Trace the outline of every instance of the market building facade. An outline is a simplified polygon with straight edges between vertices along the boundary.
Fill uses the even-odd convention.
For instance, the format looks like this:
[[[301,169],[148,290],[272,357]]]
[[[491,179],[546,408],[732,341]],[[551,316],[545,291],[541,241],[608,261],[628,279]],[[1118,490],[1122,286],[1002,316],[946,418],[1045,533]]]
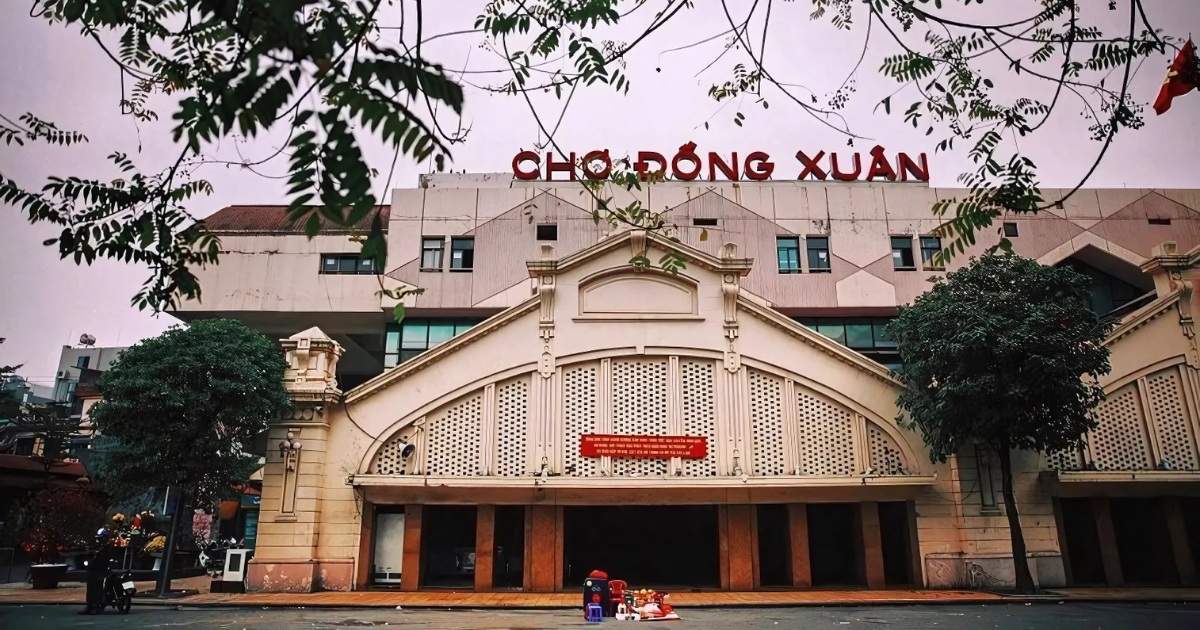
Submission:
[[[1012,560],[995,456],[969,448],[944,463],[931,463],[920,436],[896,424],[898,383],[888,370],[901,361],[882,326],[946,270],[934,268],[933,203],[964,193],[915,182],[667,182],[601,193],[663,213],[678,241],[593,220],[594,198],[579,183],[518,180],[509,175],[438,175],[393,193],[392,205],[377,208],[389,227],[387,268],[357,258],[353,232],[326,231],[309,241],[278,207],[229,207],[206,220],[222,241],[221,265],[201,271],[205,301],[186,303],[174,314],[183,319],[232,316],[282,341],[295,410],[271,428],[255,558],[248,569],[251,590],[472,588],[479,591],[573,589],[596,567],[636,585],[739,590],[841,586],[972,587],[1011,582]],[[1037,216],[1004,217],[967,255],[1008,236],[1017,252],[1048,264],[1073,266],[1094,278],[1093,308],[1121,321],[1108,341],[1114,355],[1098,426],[1078,453],[1015,454],[1017,496],[1033,574],[1040,584],[1194,583],[1200,547],[1200,361],[1191,316],[1200,242],[1200,190],[1082,190]],[[407,299],[403,323],[390,323],[394,304],[379,289],[423,288]],[[687,261],[678,275],[660,271],[653,263],[673,252]],[[650,268],[630,264],[639,255],[651,260]],[[1065,191],[1043,191],[1052,203]]]

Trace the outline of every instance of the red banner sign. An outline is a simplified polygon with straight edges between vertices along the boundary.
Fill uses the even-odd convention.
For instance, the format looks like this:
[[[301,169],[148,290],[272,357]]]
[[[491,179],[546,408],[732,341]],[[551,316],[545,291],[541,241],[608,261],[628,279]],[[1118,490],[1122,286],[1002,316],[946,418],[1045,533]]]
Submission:
[[[707,438],[703,436],[622,435],[609,435],[587,434],[581,436],[581,455],[587,457],[611,456],[616,457],[654,459],[666,459],[677,457],[688,459],[703,459],[707,454]]]

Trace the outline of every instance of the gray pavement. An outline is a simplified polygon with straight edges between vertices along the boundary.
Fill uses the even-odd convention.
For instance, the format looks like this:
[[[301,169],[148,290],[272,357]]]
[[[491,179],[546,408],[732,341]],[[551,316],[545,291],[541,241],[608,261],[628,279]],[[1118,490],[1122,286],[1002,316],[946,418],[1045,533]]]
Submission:
[[[680,611],[684,620],[667,624],[665,628],[758,629],[835,629],[842,630],[890,628],[952,630],[1027,630],[1047,628],[1069,630],[1118,630],[1122,629],[1193,630],[1200,628],[1200,604],[1069,604],[857,607],[724,609],[687,609]],[[252,630],[340,630],[393,627],[475,629],[515,629],[589,627],[575,611],[452,611],[376,609],[303,609],[193,608],[136,606],[128,616],[109,612],[99,616],[77,615],[78,606],[0,606],[0,628],[119,630],[147,628],[178,628]],[[610,620],[601,625],[611,629],[618,623]]]

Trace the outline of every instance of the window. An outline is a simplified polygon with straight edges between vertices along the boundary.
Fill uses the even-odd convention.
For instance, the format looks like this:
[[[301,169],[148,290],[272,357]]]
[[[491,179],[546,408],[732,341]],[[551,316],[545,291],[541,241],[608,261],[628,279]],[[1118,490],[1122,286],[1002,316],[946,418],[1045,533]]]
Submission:
[[[926,269],[940,269],[944,266],[935,263],[934,258],[942,249],[939,237],[929,236],[921,236],[920,240],[922,263]]]
[[[441,271],[444,245],[444,240],[440,237],[424,237],[422,243],[421,270],[428,271]]]
[[[1126,282],[1092,266],[1075,259],[1068,259],[1063,265],[1091,278],[1092,282],[1090,301],[1090,307],[1097,315],[1102,316],[1122,307],[1142,296],[1146,292]]]
[[[1162,225],[1167,226],[1171,225],[1171,218],[1148,218],[1148,223],[1151,225]]]
[[[998,514],[999,510],[996,502],[994,481],[992,475],[990,452],[988,448],[981,445],[976,445],[975,450],[982,511],[989,514]]]
[[[827,273],[831,271],[830,264],[829,245],[827,237],[809,237],[806,239],[809,273]]]
[[[539,241],[557,241],[557,224],[538,224],[536,227],[536,239]]]
[[[89,367],[90,360],[90,356],[79,356],[77,358],[76,367],[78,368],[85,369]]]
[[[915,270],[915,264],[913,256],[912,241],[910,237],[891,237],[892,254],[894,269],[899,270]]]
[[[374,275],[379,273],[373,258],[362,258],[354,254],[327,254],[321,256],[321,274],[332,275]]]
[[[1018,229],[1018,224],[1014,222],[1004,222],[1003,225],[1003,233],[1005,237],[1011,238],[1019,236]]]
[[[718,225],[718,219],[712,218],[693,218],[693,226],[704,227],[714,227]]]
[[[796,237],[777,237],[777,256],[779,273],[784,274],[797,274],[802,272],[799,259],[799,239]]]
[[[390,326],[386,334],[384,361],[385,367],[391,367],[408,360],[427,350],[437,346],[468,330],[480,321],[475,319],[437,319],[405,318],[399,326]]]
[[[892,370],[899,370],[902,363],[894,341],[887,337],[884,327],[893,319],[884,317],[867,318],[863,317],[857,318],[826,317],[822,318],[798,318],[799,322],[809,328],[816,331],[840,344],[851,348]]]
[[[474,238],[469,237],[456,237],[451,239],[451,260],[450,267],[452,271],[469,271],[473,269]]]

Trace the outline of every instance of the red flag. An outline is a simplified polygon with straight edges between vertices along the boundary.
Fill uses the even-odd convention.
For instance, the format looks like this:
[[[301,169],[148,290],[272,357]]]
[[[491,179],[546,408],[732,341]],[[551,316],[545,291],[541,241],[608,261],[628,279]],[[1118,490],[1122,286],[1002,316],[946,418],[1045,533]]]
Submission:
[[[1173,98],[1187,93],[1196,87],[1197,79],[1197,60],[1193,43],[1190,38],[1180,50],[1170,67],[1167,76],[1153,105],[1156,114],[1161,115],[1170,108]]]

